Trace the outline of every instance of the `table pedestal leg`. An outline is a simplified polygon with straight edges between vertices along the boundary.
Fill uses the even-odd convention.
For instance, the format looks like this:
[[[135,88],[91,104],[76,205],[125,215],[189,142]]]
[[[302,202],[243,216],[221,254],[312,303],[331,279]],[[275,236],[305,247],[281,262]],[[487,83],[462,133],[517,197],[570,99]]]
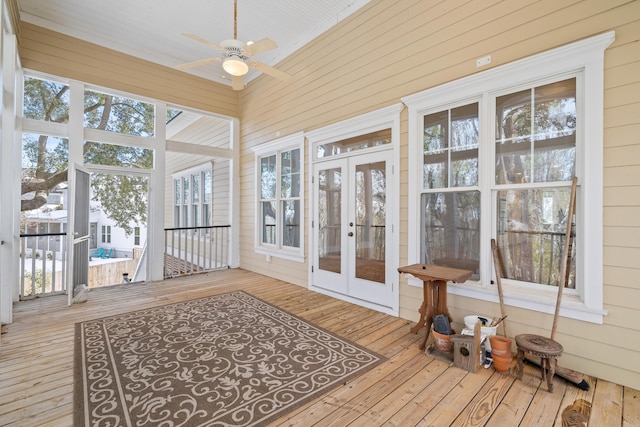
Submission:
[[[425,325],[428,319],[428,313],[430,308],[433,309],[432,292],[432,281],[423,281],[423,301],[419,310],[420,318],[418,322],[410,331],[415,334]],[[433,316],[433,313],[430,315]]]
[[[426,299],[423,298],[423,301],[421,305],[419,310],[418,310],[420,314],[420,320],[410,329],[410,333],[417,334],[420,329],[425,325],[426,317]]]
[[[411,332],[415,334],[424,326],[426,326],[426,334],[420,346],[421,351],[426,348],[426,343],[430,334],[430,330],[433,323],[434,316],[438,314],[445,314],[451,323],[452,319],[448,311],[447,304],[446,281],[430,280],[425,280],[423,283],[423,301],[419,311],[421,317],[417,324],[411,328]]]

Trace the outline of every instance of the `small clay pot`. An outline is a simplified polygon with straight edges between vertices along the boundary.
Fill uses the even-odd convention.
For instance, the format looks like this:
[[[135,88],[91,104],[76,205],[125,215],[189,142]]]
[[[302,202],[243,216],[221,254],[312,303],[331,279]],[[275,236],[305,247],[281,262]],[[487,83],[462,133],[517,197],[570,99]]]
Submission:
[[[492,351],[492,357],[494,366],[497,372],[507,372],[509,369],[512,361],[512,357],[510,355],[508,356],[503,356],[495,355]]]
[[[434,343],[436,348],[441,351],[447,353],[451,353],[453,350],[453,342],[449,339],[454,335],[447,335],[441,334],[432,329],[432,333],[434,337]],[[455,334],[454,330],[451,331]]]
[[[495,351],[495,353],[500,356],[507,356],[511,357],[512,353],[511,352],[511,346],[512,342],[510,338],[505,337],[496,335],[489,336],[492,355]]]

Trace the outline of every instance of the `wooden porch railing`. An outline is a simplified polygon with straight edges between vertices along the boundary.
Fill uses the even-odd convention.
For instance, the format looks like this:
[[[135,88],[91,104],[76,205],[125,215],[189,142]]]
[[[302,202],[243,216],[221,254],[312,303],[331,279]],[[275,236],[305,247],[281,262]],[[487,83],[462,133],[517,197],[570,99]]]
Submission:
[[[230,225],[217,226],[165,228],[164,273],[164,278],[176,277],[220,269],[229,268],[229,253]]]

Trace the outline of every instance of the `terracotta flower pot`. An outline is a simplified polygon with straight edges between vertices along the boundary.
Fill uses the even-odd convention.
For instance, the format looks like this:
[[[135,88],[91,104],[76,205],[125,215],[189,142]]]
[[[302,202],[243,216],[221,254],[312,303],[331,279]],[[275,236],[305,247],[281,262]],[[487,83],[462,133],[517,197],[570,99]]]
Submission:
[[[497,372],[506,372],[509,370],[512,360],[512,359],[511,355],[507,356],[502,356],[496,355],[492,353],[492,357],[494,366]]]
[[[494,353],[499,356],[507,356],[512,357],[511,346],[512,342],[510,338],[494,335],[489,336],[491,351],[493,355]]]
[[[441,334],[432,329],[432,333],[434,337],[434,343],[436,348],[441,351],[447,353],[451,353],[453,350],[453,343],[450,339],[456,331],[452,330],[453,334],[451,335],[447,335]]]

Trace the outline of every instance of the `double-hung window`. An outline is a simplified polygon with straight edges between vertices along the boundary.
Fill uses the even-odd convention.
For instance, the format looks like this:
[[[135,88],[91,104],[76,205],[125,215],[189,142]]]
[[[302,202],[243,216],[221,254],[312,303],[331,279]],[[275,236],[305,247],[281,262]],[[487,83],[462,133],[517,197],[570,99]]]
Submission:
[[[304,212],[304,203],[303,184],[304,138],[301,132],[263,144],[254,149],[256,160],[256,231],[255,247],[257,252],[303,262]]]
[[[101,227],[102,231],[102,243],[111,243],[111,226],[106,226],[104,225]]]
[[[174,225],[176,228],[185,227],[205,227],[211,225],[212,183],[212,163],[208,162],[199,166],[177,173],[173,175],[174,211]]]
[[[495,175],[493,189],[495,200],[492,204],[496,240],[501,252],[503,275],[510,280],[539,285],[557,286],[563,282],[558,275],[561,269],[563,249],[566,230],[574,221],[566,216],[571,193],[571,182],[576,170],[576,129],[579,119],[576,107],[576,84],[581,75],[493,97],[495,112]],[[571,289],[576,289],[574,255],[569,262],[568,275],[564,278],[564,287]]]
[[[603,68],[604,49],[613,41],[614,33],[606,33],[403,98],[409,109],[409,229],[419,231],[408,235],[408,261],[462,268],[473,271],[472,279],[465,284],[449,286],[451,293],[495,302],[494,269],[490,241],[494,238],[498,245],[506,299],[510,305],[553,314],[558,285],[566,287],[561,314],[568,317],[600,323],[604,314],[602,298]],[[578,182],[575,217],[569,219],[567,212],[574,175]],[[562,260],[566,227],[572,227],[572,257]],[[569,267],[565,277],[559,277],[563,262]]]
[[[477,279],[480,236],[480,206],[478,145],[479,141],[479,102],[472,101],[423,115],[422,188],[420,197],[421,221],[421,258],[423,263],[444,265],[471,270]]]

